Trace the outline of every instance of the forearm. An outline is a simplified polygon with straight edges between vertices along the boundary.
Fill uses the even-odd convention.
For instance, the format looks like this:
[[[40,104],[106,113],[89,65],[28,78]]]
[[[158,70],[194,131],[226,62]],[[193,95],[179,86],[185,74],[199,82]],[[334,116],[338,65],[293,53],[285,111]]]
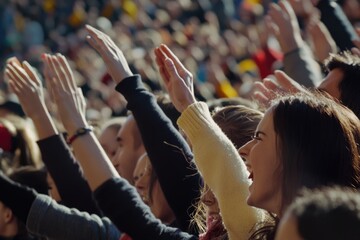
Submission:
[[[196,103],[189,106],[182,114],[178,121],[179,126],[184,130],[192,143],[195,160],[197,166],[206,183],[214,193],[219,203],[221,213],[225,226],[229,233],[230,238],[243,239],[247,238],[249,232],[256,222],[261,220],[262,216],[260,212],[253,208],[247,205],[246,200],[248,193],[248,187],[250,184],[248,177],[249,174],[243,161],[234,146],[212,119],[207,106],[205,103]]]
[[[37,111],[37,113],[32,116],[31,117],[35,127],[38,134],[39,139],[43,139],[49,137],[58,133],[58,132],[52,119],[48,111],[47,111],[46,107],[40,107]]]
[[[320,0],[317,6],[321,13],[321,20],[325,25],[329,31],[332,37],[341,51],[346,50],[350,50],[354,45],[352,41],[353,40],[358,38],[356,33],[353,27],[339,5],[335,1],[329,0]]]
[[[118,178],[114,178],[107,181],[96,190],[94,194],[100,207],[103,211],[121,231],[127,233],[134,240],[152,239],[153,240],[165,240],[169,239],[178,240],[188,240],[197,239],[197,237],[182,232],[177,229],[169,227],[161,223],[161,221],[155,218],[148,207],[142,201],[134,188],[127,183],[126,180]]]
[[[62,200],[62,203],[67,206],[91,213],[101,214],[100,213],[92,197],[92,193],[89,186],[82,173],[82,169],[74,157],[66,142],[61,135],[53,135],[37,142],[42,155],[42,159],[46,166],[48,171],[54,180]],[[64,177],[64,173],[66,173],[66,177]]]
[[[311,57],[311,53],[309,49],[303,45],[293,51],[288,53],[284,55],[284,71],[292,78],[300,84],[306,87],[312,87],[317,86],[320,82],[322,78],[320,68],[316,61]]]
[[[119,177],[118,173],[111,163],[95,136],[91,131],[90,133],[80,136],[74,141],[72,145],[77,158],[81,165],[86,178],[92,191],[96,189],[103,183],[109,179],[115,177]],[[73,133],[78,128],[87,124],[82,124],[73,129]]]
[[[57,239],[61,240],[63,239],[72,240],[85,239],[90,240],[92,239],[97,240],[101,239],[106,240],[118,240],[121,234],[119,230],[113,225],[109,219],[105,218],[101,218],[93,214],[91,215],[85,212],[81,212],[76,209],[71,209],[56,203],[56,202],[49,197],[44,195],[38,195],[31,207],[27,220],[26,225],[29,231],[36,235],[45,237],[49,239]]]
[[[147,91],[143,86],[140,77],[135,76],[123,80],[116,88],[119,92],[123,94],[128,103],[128,109],[133,113],[141,134],[146,149],[149,157],[156,172],[163,191],[169,204],[174,212],[181,229],[188,232],[195,203],[200,195],[200,188],[201,178],[194,164],[192,153],[187,143],[157,103],[155,96]]]

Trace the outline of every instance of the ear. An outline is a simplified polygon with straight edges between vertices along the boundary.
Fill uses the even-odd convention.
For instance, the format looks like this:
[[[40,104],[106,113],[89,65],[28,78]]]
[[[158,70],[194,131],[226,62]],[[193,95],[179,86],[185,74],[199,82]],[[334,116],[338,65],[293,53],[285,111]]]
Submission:
[[[14,217],[14,215],[11,209],[7,207],[4,207],[4,214],[3,212],[4,222],[7,223],[11,223],[9,222],[13,221]]]

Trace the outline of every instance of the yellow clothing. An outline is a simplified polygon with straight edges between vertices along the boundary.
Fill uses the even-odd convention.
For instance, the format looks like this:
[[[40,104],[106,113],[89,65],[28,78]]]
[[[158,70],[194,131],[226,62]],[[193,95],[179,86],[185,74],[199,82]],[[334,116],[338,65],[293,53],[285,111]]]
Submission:
[[[261,221],[263,217],[263,211],[259,209],[248,206],[246,200],[249,193],[248,188],[250,182],[248,178],[249,174],[243,161],[240,157],[237,151],[231,142],[213,120],[206,104],[202,102],[198,102],[191,105],[184,111],[178,120],[178,124],[186,134],[190,141],[193,147],[194,159],[198,168],[206,183],[211,188],[217,199],[219,204],[221,214],[230,239],[233,240],[243,240],[248,239],[250,231],[257,221]]]

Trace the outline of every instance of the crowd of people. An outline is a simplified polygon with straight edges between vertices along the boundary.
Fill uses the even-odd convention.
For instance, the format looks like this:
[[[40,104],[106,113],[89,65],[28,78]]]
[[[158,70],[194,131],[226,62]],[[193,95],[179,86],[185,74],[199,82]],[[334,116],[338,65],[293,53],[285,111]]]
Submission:
[[[184,1],[142,0],[41,1],[33,0],[8,0],[0,2],[0,65],[3,73],[0,77],[0,239],[26,240],[33,239],[118,239],[244,240],[357,239],[360,233],[360,94],[360,0],[283,0],[279,1],[241,0],[188,0]]]

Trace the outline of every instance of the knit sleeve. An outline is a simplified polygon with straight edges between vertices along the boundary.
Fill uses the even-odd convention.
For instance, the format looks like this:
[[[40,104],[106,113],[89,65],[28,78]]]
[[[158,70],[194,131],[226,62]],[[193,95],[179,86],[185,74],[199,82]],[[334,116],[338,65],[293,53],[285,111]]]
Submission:
[[[159,106],[154,95],[146,90],[143,85],[139,76],[137,75],[125,79],[115,88],[124,96],[128,103],[127,108],[131,110],[139,128],[143,142],[153,167],[158,177],[161,187],[168,202],[176,217],[176,223],[181,230],[196,234],[198,233],[196,229],[190,228],[191,224],[191,215],[195,210],[196,202],[199,198],[202,181],[200,176],[193,161],[193,155],[186,141],[163,111]]]
[[[191,105],[184,111],[178,121],[179,126],[184,130],[191,142],[193,149],[196,164],[205,181],[213,191],[218,201],[222,218],[231,239],[248,239],[249,233],[256,222],[262,220],[262,213],[261,211],[247,205],[246,200],[248,193],[248,187],[250,184],[248,177],[249,174],[244,163],[233,145],[213,120],[206,104],[199,102]]]

